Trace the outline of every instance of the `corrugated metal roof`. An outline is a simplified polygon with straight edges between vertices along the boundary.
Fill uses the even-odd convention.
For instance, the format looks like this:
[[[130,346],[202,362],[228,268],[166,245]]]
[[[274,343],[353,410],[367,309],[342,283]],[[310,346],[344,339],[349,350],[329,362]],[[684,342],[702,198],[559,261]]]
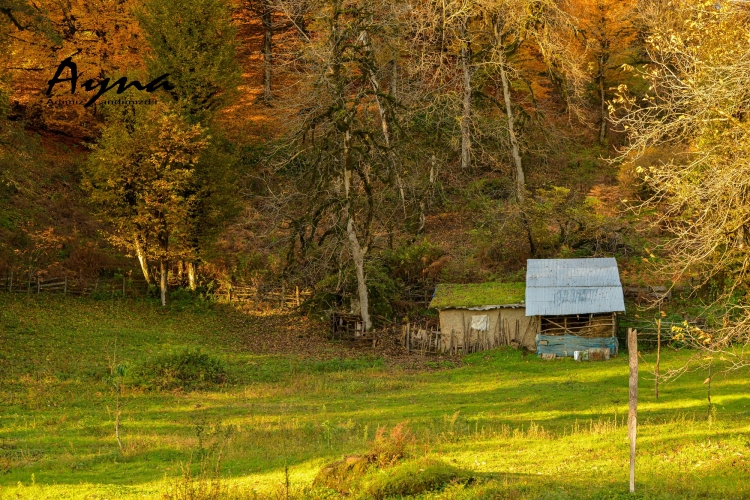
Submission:
[[[526,293],[526,316],[545,315],[586,314],[625,311],[624,298],[616,260],[612,258],[588,258],[584,259],[528,259],[527,264]]]

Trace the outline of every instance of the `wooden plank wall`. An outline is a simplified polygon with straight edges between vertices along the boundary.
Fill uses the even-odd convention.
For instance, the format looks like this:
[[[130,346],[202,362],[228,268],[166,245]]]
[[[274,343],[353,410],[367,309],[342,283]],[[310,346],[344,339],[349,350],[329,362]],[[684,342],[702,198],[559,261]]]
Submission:
[[[617,319],[615,313],[605,313],[603,314],[597,314],[553,316],[543,316],[541,320],[541,333],[545,335],[574,335],[584,337],[608,337],[615,336],[616,332],[616,323]]]

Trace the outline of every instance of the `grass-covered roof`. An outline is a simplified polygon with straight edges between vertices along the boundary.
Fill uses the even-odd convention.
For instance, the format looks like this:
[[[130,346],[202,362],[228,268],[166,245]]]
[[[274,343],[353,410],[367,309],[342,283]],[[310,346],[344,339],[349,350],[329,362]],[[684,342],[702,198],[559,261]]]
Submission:
[[[483,283],[479,284],[439,284],[430,305],[431,308],[443,309],[450,308],[477,307],[492,305],[500,305],[523,304],[525,300],[525,283]]]

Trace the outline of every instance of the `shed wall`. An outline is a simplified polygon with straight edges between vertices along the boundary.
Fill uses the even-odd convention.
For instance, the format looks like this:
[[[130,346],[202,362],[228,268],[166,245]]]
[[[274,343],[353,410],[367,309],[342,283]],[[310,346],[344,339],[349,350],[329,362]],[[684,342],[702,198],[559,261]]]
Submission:
[[[501,335],[509,332],[511,341],[516,341],[522,346],[530,350],[536,350],[536,337],[539,327],[539,316],[526,316],[524,308],[500,308],[482,311],[463,309],[445,309],[439,311],[440,322],[442,351],[447,353],[451,347],[451,332],[453,332],[453,345],[464,346],[464,338],[467,345],[478,340],[479,334],[470,328],[472,316],[487,315],[489,320],[489,330],[486,332],[490,339],[498,339],[500,345],[508,344],[507,337],[505,341],[501,340]]]

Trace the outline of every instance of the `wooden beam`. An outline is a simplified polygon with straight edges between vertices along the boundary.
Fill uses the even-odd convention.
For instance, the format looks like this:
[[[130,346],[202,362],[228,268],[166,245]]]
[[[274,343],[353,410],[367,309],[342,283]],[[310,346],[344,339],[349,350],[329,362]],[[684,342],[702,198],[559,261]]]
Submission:
[[[638,379],[638,358],[637,335],[637,330],[630,328],[628,330],[628,347],[630,375],[629,380],[629,402],[628,425],[628,435],[630,443],[630,493],[635,493],[635,470],[636,448],[637,422]]]

